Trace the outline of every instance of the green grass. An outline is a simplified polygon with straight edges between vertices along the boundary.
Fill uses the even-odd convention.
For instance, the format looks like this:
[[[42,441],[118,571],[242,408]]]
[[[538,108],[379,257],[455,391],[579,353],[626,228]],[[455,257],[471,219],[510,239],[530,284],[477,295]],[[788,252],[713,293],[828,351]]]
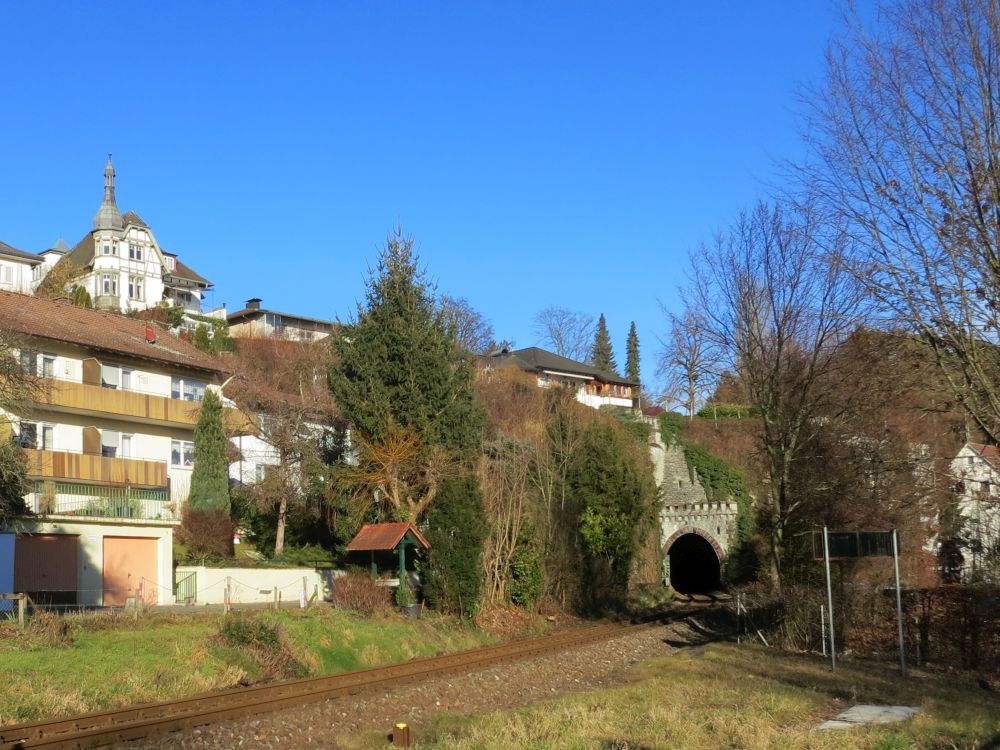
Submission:
[[[226,687],[268,676],[268,667],[250,650],[227,645],[218,636],[223,615],[153,615],[134,623],[126,617],[69,617],[71,645],[56,647],[43,624],[22,634],[9,624],[0,629],[0,725],[179,697]],[[455,619],[431,615],[415,621],[395,615],[366,619],[352,613],[320,608],[306,611],[267,611],[251,614],[278,626],[285,648],[312,674],[324,674],[401,661],[409,658],[476,647],[490,641],[484,633]]]
[[[721,644],[648,662],[636,671],[637,681],[618,688],[563,697],[518,710],[496,712],[476,717],[442,716],[426,727],[414,727],[416,747],[437,750],[465,750],[495,748],[500,737],[504,746],[528,750],[621,750],[738,748],[748,750],[796,748],[864,750],[949,749],[994,747],[989,740],[1000,742],[1000,702],[995,694],[980,690],[969,677],[918,675],[902,681],[889,665],[848,664],[831,674],[821,659],[760,648]],[[816,732],[815,725],[856,702],[919,705],[923,713],[909,722],[836,732]],[[385,737],[367,733],[350,739],[353,747],[383,747]]]

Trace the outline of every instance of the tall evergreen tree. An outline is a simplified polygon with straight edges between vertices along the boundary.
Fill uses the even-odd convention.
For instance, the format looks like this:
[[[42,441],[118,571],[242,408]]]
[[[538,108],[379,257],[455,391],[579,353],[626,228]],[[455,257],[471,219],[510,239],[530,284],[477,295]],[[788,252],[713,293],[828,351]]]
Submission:
[[[639,343],[634,320],[631,324],[627,341],[627,349],[625,371],[625,377],[638,383],[640,380],[640,364]]]
[[[212,511],[229,513],[230,507],[227,447],[227,441],[223,426],[221,401],[213,391],[209,390],[205,394],[194,435],[195,460],[191,478],[191,487],[187,506],[194,511]]]
[[[328,380],[337,405],[366,440],[384,442],[394,427],[411,430],[421,436],[422,442],[467,455],[477,450],[481,441],[481,418],[473,397],[473,362],[458,347],[433,299],[432,290],[413,251],[412,241],[397,231],[387,239],[387,245],[380,255],[376,274],[368,281],[365,305],[359,307],[356,321],[343,325],[332,343],[337,356]]]
[[[604,314],[602,313],[599,318],[591,354],[591,364],[596,368],[610,372],[617,372],[617,365],[615,361],[613,350]]]

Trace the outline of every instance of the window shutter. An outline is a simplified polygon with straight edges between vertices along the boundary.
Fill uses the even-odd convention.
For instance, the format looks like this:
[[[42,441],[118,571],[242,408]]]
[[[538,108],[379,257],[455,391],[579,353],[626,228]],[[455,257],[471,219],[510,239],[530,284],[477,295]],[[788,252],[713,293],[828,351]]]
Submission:
[[[101,372],[102,382],[104,385],[117,388],[119,384],[119,367],[116,365],[112,365],[102,364]]]

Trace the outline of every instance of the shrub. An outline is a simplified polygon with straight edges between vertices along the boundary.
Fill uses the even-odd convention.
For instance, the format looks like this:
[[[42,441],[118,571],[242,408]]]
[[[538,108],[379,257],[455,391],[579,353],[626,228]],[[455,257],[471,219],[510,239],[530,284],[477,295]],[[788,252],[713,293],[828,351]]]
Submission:
[[[441,610],[453,612],[468,617],[476,615],[481,585],[481,563],[483,544],[488,532],[488,524],[478,483],[474,477],[445,480],[427,515],[429,528],[426,535],[431,547],[428,558],[425,592],[430,603]]]
[[[533,607],[542,595],[544,586],[543,562],[534,525],[528,522],[522,529],[517,542],[517,547],[511,563],[512,571],[510,586],[510,596],[513,603],[526,608]]]
[[[279,628],[260,617],[249,617],[238,615],[228,615],[224,619],[220,629],[219,637],[227,645],[245,652],[259,663],[265,674],[277,677],[302,677],[308,674],[307,668],[296,659],[284,642]]]
[[[634,615],[643,615],[655,613],[668,605],[672,599],[672,591],[661,584],[642,584],[630,593],[627,602],[627,610]]]
[[[378,585],[367,573],[360,571],[352,571],[346,575],[335,578],[333,583],[334,595],[334,601],[339,608],[353,610],[366,615],[388,612],[392,607],[390,591],[388,587]]]
[[[177,534],[178,541],[187,547],[189,556],[194,558],[209,557],[230,557],[232,553],[232,540],[235,527],[228,512],[212,510],[195,510],[185,505],[182,511],[182,522]]]

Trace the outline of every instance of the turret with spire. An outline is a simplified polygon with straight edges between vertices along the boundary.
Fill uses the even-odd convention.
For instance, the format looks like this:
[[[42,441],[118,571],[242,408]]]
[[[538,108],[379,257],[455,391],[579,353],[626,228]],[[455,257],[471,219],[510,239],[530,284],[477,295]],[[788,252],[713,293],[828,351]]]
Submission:
[[[104,196],[100,207],[93,221],[93,229],[123,229],[122,216],[116,203],[114,182],[115,172],[112,162],[111,154],[109,152],[107,164],[104,171],[105,179]]]

